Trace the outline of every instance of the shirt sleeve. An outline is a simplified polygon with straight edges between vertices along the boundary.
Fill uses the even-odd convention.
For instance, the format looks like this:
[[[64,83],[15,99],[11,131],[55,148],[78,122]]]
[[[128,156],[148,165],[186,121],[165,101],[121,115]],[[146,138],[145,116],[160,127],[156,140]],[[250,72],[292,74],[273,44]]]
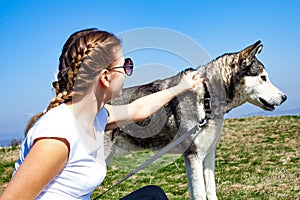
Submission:
[[[98,113],[95,119],[94,126],[97,132],[101,132],[102,134],[105,130],[105,126],[106,127],[109,115],[108,112],[104,106]]]
[[[34,144],[36,142],[39,140],[44,139],[56,139],[61,141],[67,145],[69,151],[68,152],[70,156],[70,151],[71,151],[78,140],[78,136],[74,121],[72,120],[72,116],[67,116],[71,113],[61,113],[61,115],[53,115],[50,113],[47,115],[45,115],[40,118],[28,133],[28,148],[31,148]]]

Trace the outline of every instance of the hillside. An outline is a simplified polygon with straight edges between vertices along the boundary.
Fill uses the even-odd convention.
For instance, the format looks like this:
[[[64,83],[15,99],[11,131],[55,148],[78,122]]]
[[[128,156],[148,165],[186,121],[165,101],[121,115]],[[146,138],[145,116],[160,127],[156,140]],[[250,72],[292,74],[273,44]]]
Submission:
[[[216,169],[216,179],[218,196],[220,200],[260,199],[300,199],[300,152],[299,148],[300,144],[299,138],[300,134],[300,116],[283,116],[279,117],[253,117],[234,119],[226,119],[221,140],[217,148]],[[167,193],[170,199],[188,199],[187,182],[183,160],[179,155],[176,160],[170,163],[166,166],[147,169],[130,178],[108,193],[104,195],[101,199],[116,199],[135,189],[145,185],[154,184],[161,186]],[[0,193],[4,188],[8,181],[13,168],[13,163],[17,158],[18,154],[17,150],[9,149],[0,149]],[[124,162],[121,162],[122,157],[113,164],[108,172],[107,177],[99,190],[95,191],[93,195],[95,196],[103,192],[112,185],[124,177],[129,171],[124,170]],[[125,156],[126,163],[135,162],[137,157],[133,156]],[[141,157],[148,151],[134,153]]]

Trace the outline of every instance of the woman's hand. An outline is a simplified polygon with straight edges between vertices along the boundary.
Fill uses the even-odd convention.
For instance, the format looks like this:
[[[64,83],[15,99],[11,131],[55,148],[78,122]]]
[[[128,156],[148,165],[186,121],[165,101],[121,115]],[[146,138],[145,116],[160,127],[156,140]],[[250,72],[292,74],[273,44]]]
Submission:
[[[197,71],[188,72],[188,73],[184,75],[183,76],[177,86],[170,88],[173,92],[177,95],[181,93],[189,90],[193,90],[197,89],[202,88],[202,85],[205,80],[204,79]]]

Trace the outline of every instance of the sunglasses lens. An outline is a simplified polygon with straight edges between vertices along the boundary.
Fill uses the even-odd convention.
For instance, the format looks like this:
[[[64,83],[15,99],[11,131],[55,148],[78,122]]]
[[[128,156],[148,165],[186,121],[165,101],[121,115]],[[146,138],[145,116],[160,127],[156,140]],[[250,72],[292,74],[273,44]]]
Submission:
[[[132,75],[133,70],[133,66],[132,65],[130,66],[124,66],[124,69],[127,76],[128,74],[128,76]]]
[[[124,62],[124,65],[133,65],[133,61],[129,58],[126,58]]]
[[[131,74],[132,76],[133,70],[133,62],[130,58],[126,58],[124,64],[124,68],[126,75],[130,76]]]

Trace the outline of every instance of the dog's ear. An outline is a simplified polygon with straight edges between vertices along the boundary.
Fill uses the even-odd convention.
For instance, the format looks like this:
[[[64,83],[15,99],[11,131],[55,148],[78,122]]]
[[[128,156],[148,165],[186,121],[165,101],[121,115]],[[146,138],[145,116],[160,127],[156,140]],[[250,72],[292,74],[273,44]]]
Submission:
[[[239,63],[243,65],[244,66],[249,66],[254,60],[256,56],[256,55],[260,53],[263,47],[263,44],[262,46],[261,41],[257,41],[256,43],[246,48],[239,53]]]

